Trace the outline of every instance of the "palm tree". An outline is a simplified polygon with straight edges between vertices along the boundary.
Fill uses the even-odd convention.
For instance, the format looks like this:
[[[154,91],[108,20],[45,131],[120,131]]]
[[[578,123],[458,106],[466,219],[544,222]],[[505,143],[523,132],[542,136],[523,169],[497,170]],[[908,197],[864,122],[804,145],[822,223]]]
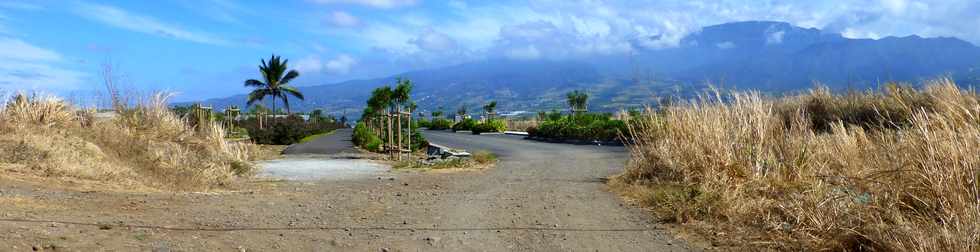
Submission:
[[[583,112],[587,110],[587,106],[588,94],[578,90],[573,91],[567,94],[567,101],[573,113],[578,113]]]
[[[487,116],[487,120],[489,121],[494,114],[495,109],[497,105],[497,102],[495,101],[491,101],[483,106],[483,109]]]
[[[259,69],[263,77],[263,81],[251,79],[245,81],[245,86],[255,88],[248,96],[248,100],[247,104],[250,105],[258,101],[262,100],[267,96],[272,96],[272,111],[276,113],[276,98],[282,98],[287,114],[291,113],[288,100],[290,95],[302,100],[304,99],[304,95],[288,83],[300,75],[296,70],[288,70],[287,64],[288,60],[281,60],[279,56],[272,55],[268,62],[263,59]]]

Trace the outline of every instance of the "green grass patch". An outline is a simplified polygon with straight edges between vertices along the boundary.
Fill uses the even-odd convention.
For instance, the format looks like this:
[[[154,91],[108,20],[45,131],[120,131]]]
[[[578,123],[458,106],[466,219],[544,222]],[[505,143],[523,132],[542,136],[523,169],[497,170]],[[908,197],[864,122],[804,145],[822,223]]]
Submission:
[[[321,137],[333,134],[335,131],[336,130],[332,130],[324,133],[316,134],[304,137],[305,138],[300,139],[298,143],[303,144],[301,143],[306,143],[314,140],[320,137]]]

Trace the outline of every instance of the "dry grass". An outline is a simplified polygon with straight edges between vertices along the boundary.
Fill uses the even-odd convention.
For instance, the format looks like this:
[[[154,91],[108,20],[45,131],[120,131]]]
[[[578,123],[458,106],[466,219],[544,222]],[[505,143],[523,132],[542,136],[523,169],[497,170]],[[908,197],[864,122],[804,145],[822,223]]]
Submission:
[[[820,89],[809,94],[778,99],[764,98],[757,94],[735,94],[728,102],[706,99],[657,111],[649,111],[631,126],[632,159],[626,171],[613,179],[613,185],[625,195],[649,206],[664,219],[697,226],[708,222],[742,235],[732,238],[744,246],[784,250],[964,251],[980,251],[980,102],[977,95],[957,88],[949,79],[929,81],[923,91],[891,85],[885,92],[834,96]]]
[[[507,129],[511,131],[522,131],[526,132],[530,128],[537,128],[540,122],[536,119],[507,119],[505,121],[507,125]]]
[[[224,130],[217,124],[193,128],[166,108],[168,95],[158,94],[140,102],[137,106],[122,109],[115,118],[107,119],[96,119],[93,111],[77,110],[65,102],[54,97],[18,95],[0,109],[0,163],[10,172],[30,173],[50,177],[70,177],[136,186],[144,186],[172,190],[202,190],[224,184],[235,176],[251,175],[253,168],[248,162],[248,148],[247,144],[227,143],[224,139]]]
[[[468,158],[454,158],[447,160],[442,160],[430,163],[419,160],[408,160],[396,163],[392,167],[396,169],[412,169],[435,170],[480,170],[489,168],[496,164],[497,160],[497,156],[489,151],[477,151]]]

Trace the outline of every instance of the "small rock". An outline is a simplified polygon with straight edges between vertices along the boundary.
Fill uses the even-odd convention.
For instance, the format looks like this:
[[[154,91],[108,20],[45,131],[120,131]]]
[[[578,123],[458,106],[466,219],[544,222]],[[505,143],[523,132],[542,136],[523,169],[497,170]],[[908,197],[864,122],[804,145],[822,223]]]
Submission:
[[[391,251],[387,248],[381,248],[381,251],[384,252],[388,252]]]

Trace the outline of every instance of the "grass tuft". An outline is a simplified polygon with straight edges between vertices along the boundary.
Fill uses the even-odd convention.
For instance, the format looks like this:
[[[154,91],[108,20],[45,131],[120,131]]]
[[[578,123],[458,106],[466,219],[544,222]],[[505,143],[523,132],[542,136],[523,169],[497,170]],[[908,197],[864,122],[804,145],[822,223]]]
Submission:
[[[224,130],[219,124],[213,123],[192,127],[167,108],[169,95],[157,94],[140,101],[133,107],[123,107],[111,118],[98,118],[93,110],[78,110],[62,100],[49,97],[18,95],[0,108],[0,165],[14,172],[50,177],[68,177],[92,180],[127,186],[145,186],[173,190],[203,190],[225,184],[236,176],[246,176],[254,173],[254,167],[248,162],[249,146],[243,143],[229,143],[225,141]]]
[[[980,250],[980,123],[980,100],[976,94],[959,89],[950,79],[930,80],[922,90],[890,84],[883,92],[857,93],[834,95],[823,89],[792,97],[767,98],[755,93],[736,93],[729,98],[707,98],[646,113],[630,122],[631,160],[625,171],[611,182],[622,194],[650,207],[665,220],[683,223],[709,223],[738,231],[733,241],[741,245],[783,250],[975,251]]]

